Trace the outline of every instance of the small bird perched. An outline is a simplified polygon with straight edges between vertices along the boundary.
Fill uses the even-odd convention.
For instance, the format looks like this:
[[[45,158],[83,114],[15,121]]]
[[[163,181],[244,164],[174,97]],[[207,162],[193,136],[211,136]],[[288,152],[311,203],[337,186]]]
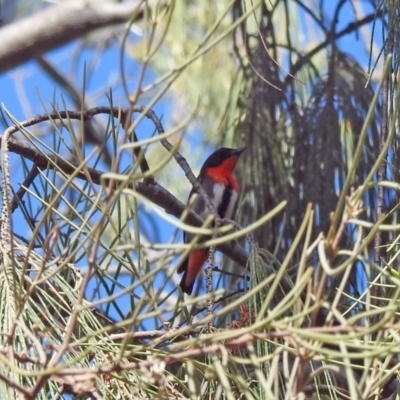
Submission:
[[[232,218],[236,207],[239,191],[239,186],[233,175],[239,157],[245,148],[236,149],[224,148],[220,148],[208,157],[201,169],[198,177],[198,181],[210,198],[220,218]],[[184,293],[191,295],[196,278],[208,256],[208,249],[196,249],[191,252],[178,269],[178,273],[184,272],[180,285]],[[198,194],[191,207],[192,210],[205,220],[210,213],[201,195]],[[184,232],[183,239],[185,244],[191,242],[193,235]],[[189,196],[189,200],[196,193],[193,188]]]

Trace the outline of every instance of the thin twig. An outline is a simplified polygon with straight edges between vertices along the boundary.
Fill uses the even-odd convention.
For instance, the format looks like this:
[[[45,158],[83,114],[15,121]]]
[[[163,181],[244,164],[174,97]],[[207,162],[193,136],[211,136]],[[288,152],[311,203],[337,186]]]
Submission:
[[[11,379],[7,376],[3,374],[0,371],[0,381],[2,381],[6,383],[11,388],[13,388],[20,392],[26,396],[26,398],[30,398],[30,390],[27,388],[21,385],[17,382]]]
[[[15,194],[11,202],[11,213],[13,213],[22,201],[23,198],[26,192],[29,187],[33,182],[35,178],[39,175],[40,171],[37,164],[34,163],[30,171],[29,172],[26,176],[23,182],[18,190]]]
[[[213,287],[212,283],[213,277],[213,270],[215,255],[215,246],[210,246],[208,253],[208,266],[206,270],[206,291],[208,294],[213,292]],[[207,317],[213,315],[214,311],[214,305],[215,301],[213,297],[210,297],[207,301]],[[213,319],[210,319],[206,330],[210,333],[212,332],[213,324]],[[214,237],[216,235],[213,235],[213,239]]]
[[[383,151],[388,136],[390,124],[390,112],[393,110],[389,110],[389,97],[391,85],[392,74],[387,74],[382,86],[381,119],[381,128],[379,134],[379,154]],[[383,247],[382,231],[378,230],[375,235],[374,240],[374,263],[378,265],[382,265]],[[383,185],[378,185],[377,192],[376,218],[375,219],[376,222],[380,221],[385,211],[385,191]],[[390,30],[384,48],[384,58],[387,63],[388,57],[392,57],[394,41],[394,30]],[[377,299],[382,298],[382,289],[380,285],[376,284],[371,286],[371,296],[375,297],[374,304],[375,307],[380,307],[382,302]],[[378,171],[378,183],[382,182],[386,180],[386,162],[382,162]],[[372,271],[371,280],[372,282],[377,278],[377,271]],[[372,324],[376,323],[378,316],[375,316],[370,319]],[[387,12],[387,7],[382,8]]]
[[[342,30],[333,35],[328,35],[325,41],[321,43],[314,48],[305,55],[299,58],[289,71],[289,75],[286,76],[285,81],[282,89],[284,93],[287,87],[292,80],[291,76],[295,76],[303,67],[313,59],[313,57],[321,51],[326,49],[328,45],[334,41],[336,41],[346,35],[351,33],[355,31],[364,25],[374,21],[378,18],[381,18],[386,15],[386,10],[378,10],[373,13],[361,19],[356,22],[351,22]]]
[[[224,275],[235,277],[241,279],[248,281],[250,281],[250,277],[247,275],[239,274],[221,269],[220,268],[215,266],[213,269],[214,272],[218,272]]]

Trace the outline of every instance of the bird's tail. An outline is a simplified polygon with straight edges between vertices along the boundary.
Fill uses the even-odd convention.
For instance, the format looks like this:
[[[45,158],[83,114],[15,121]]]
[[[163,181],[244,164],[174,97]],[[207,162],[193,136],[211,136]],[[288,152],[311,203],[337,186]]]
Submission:
[[[196,278],[208,256],[208,251],[203,249],[192,251],[187,258],[178,269],[178,273],[184,273],[181,281],[180,286],[183,292],[189,295],[192,293],[194,285]]]
[[[192,281],[194,282],[188,283],[187,274],[187,269],[184,273],[180,283],[180,285],[182,292],[187,293],[185,294],[191,295],[194,286],[195,280]]]

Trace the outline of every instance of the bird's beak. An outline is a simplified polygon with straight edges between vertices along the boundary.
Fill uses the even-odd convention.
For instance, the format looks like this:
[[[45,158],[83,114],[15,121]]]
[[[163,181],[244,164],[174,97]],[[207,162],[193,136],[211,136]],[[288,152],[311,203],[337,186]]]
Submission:
[[[234,155],[238,156],[238,158],[245,149],[246,151],[246,147],[241,147],[243,148],[236,149],[234,153]]]

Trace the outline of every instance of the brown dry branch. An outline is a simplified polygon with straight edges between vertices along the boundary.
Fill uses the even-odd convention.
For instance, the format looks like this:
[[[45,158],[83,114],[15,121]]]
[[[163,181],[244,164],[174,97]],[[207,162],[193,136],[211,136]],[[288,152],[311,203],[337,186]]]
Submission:
[[[25,395],[25,398],[30,399],[31,397],[30,398],[31,393],[30,390],[7,376],[1,373],[0,374],[0,379],[8,384],[10,388],[13,388]]]
[[[157,339],[156,343],[157,347],[164,343],[174,341],[177,339],[184,339],[191,335],[199,334],[205,329],[201,326],[195,328],[187,327],[179,329],[172,329],[168,331],[162,330],[155,330],[136,332],[131,332],[120,334],[111,335],[109,339],[118,341],[128,338],[131,342],[149,339]],[[299,329],[294,328],[290,329],[274,330],[263,333],[245,333],[240,329],[229,329],[232,339],[226,342],[227,347],[233,347],[242,346],[259,340],[291,338],[295,340],[300,333]],[[304,337],[311,337],[315,334],[333,335],[348,335],[348,338],[362,338],[365,333],[365,328],[361,327],[345,325],[334,325],[336,326],[304,327],[301,328],[301,335]],[[400,324],[386,323],[379,328],[384,332],[388,332],[400,329]],[[248,318],[250,318],[245,325],[249,327],[253,317],[249,314]],[[203,342],[206,343],[211,340],[204,336],[199,343]],[[362,354],[358,354],[360,359],[366,357]],[[344,336],[337,339],[344,340]],[[152,344],[148,346],[154,347]],[[392,351],[396,351],[393,347]]]
[[[232,339],[225,340],[223,344],[216,338],[214,343],[210,342],[212,338],[208,340],[206,335],[198,341],[196,347],[192,347],[175,353],[170,353],[163,355],[149,357],[148,359],[135,362],[129,362],[97,366],[93,368],[84,368],[76,369],[72,368],[60,369],[52,372],[52,377],[58,379],[66,379],[70,382],[74,382],[75,377],[84,376],[88,379],[106,374],[119,373],[123,371],[130,371],[134,370],[143,371],[151,369],[156,364],[169,365],[183,362],[186,360],[195,360],[206,355],[215,355],[226,356],[226,350],[249,346],[259,341],[269,340],[281,338],[292,338],[296,342],[296,333],[290,330],[274,331],[266,333],[242,333],[242,329],[229,330],[232,333],[237,332],[237,336]],[[332,327],[304,328],[303,333],[322,333],[331,335],[344,334],[350,334],[356,332],[362,337],[363,333],[363,328],[344,326],[336,326]],[[128,337],[134,337],[142,339],[160,337],[164,338],[175,339],[179,337],[179,330],[173,332],[157,331],[130,333]],[[329,369],[338,381],[337,386],[333,388],[345,395],[347,388],[345,374],[343,370],[339,367],[330,367]],[[299,392],[311,392],[319,390],[320,386],[308,385],[298,387]],[[291,352],[292,357],[302,357],[302,353],[294,348],[291,349],[285,348]],[[390,384],[394,380],[388,379],[382,389],[392,391]],[[356,357],[353,362],[357,363],[357,356],[363,359],[365,355],[357,353],[348,354],[349,357]],[[313,361],[315,371],[319,368],[321,373],[325,368],[320,365],[318,361]],[[386,324],[383,328],[387,330],[397,329],[399,327],[391,324]],[[308,374],[312,372],[307,365],[306,370]],[[280,364],[279,369],[283,372],[284,366]],[[354,373],[358,374],[356,369]],[[246,362],[243,358],[242,362]]]
[[[78,368],[56,369],[49,367],[42,371],[44,377],[65,384],[65,393],[83,394],[96,391],[93,379],[100,376],[107,376],[114,373],[133,370],[142,371],[151,370],[155,364],[169,365],[183,362],[187,360],[195,360],[206,355],[221,355],[226,354],[226,350],[234,351],[236,349],[246,347],[259,341],[282,339],[291,339],[285,343],[292,343],[294,346],[284,347],[295,357],[302,357],[302,346],[296,346],[299,333],[303,338],[317,333],[331,336],[342,335],[353,338],[362,338],[365,332],[364,327],[354,327],[346,325],[326,327],[305,327],[301,329],[290,329],[274,330],[263,333],[243,333],[243,329],[229,329],[232,339],[226,339],[221,343],[216,334],[199,337],[195,347],[190,347],[178,352],[150,357],[145,360],[102,365],[89,368]],[[155,339],[158,345],[168,342],[173,342],[175,348],[179,348],[178,339],[186,339],[187,335],[200,333],[200,328],[192,329],[173,329],[168,331],[160,330],[127,333],[123,335],[111,335],[110,340],[119,340],[127,338],[131,340]],[[346,394],[345,374],[341,368],[333,368],[329,368],[339,382],[332,388]],[[1,377],[27,397],[32,400],[37,393],[38,385],[36,388],[28,389],[12,382],[6,377]],[[354,353],[348,353],[348,357],[355,363],[368,356],[365,352],[360,353],[358,346]],[[22,354],[14,353],[15,358],[24,363],[32,363],[44,366],[36,360]],[[307,383],[307,386],[299,386],[297,391],[311,393],[320,389],[320,385],[311,385]],[[382,331],[392,332],[399,330],[399,324],[388,323],[381,327]],[[393,379],[388,379],[382,389],[391,391]],[[2,347],[0,351],[4,356],[9,355],[9,349]],[[312,362],[315,370],[321,368],[318,360]],[[397,350],[388,346],[388,352]],[[279,369],[283,372],[284,366],[280,364]],[[151,342],[146,348],[153,348]],[[306,372],[311,373],[307,365]],[[322,354],[324,354],[323,348],[320,348]],[[370,351],[375,352],[371,346]],[[342,336],[340,340],[344,340]]]

